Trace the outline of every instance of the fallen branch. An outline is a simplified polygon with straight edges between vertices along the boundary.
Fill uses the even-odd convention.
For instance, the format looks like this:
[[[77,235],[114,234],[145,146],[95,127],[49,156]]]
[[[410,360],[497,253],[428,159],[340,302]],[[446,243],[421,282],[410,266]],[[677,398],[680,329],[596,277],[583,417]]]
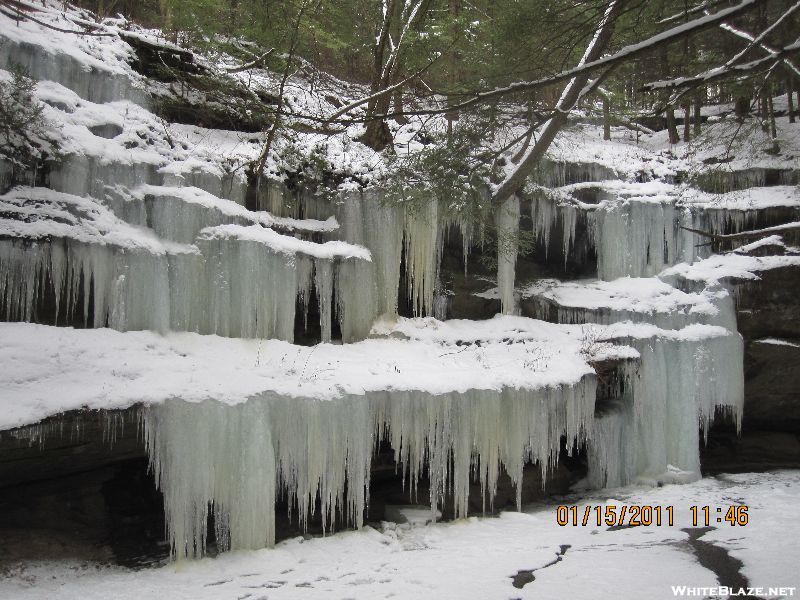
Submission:
[[[682,226],[680,227],[687,231],[709,238],[714,241],[753,239],[790,231],[800,231],[800,222],[793,222],[785,224],[779,225],[756,230],[752,230],[729,234],[720,234],[703,230]]]
[[[267,58],[274,52],[275,48],[271,48],[260,56],[256,57],[255,59],[248,63],[243,64],[236,67],[224,68],[223,70],[229,74],[233,74],[245,71],[259,66],[263,64],[263,61]]]
[[[0,0],[3,6],[13,11],[16,17],[20,19],[26,19],[44,27],[58,32],[79,35],[84,35],[98,37],[116,37],[117,34],[113,33],[92,32],[75,30],[64,29],[37,19],[19,9],[7,0]]]

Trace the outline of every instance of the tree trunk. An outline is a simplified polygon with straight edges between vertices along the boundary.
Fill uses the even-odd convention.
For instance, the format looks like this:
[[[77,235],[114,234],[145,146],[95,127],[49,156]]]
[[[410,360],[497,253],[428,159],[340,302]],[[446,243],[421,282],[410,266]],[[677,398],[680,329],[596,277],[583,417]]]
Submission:
[[[775,118],[773,101],[772,90],[772,86],[770,83],[767,87],[767,98],[769,122],[769,128],[772,141],[772,151],[775,155],[779,153],[779,147],[777,137],[776,121]]]
[[[677,128],[677,124],[676,124],[674,108],[670,106],[666,110],[666,125],[668,132],[669,142],[671,145],[676,144],[680,141],[680,137]]]
[[[404,113],[404,103],[402,90],[398,88],[393,95],[393,101],[392,105],[394,113]],[[394,118],[398,124],[404,125],[409,123],[409,119],[405,115],[401,114],[397,114]]]
[[[788,115],[790,123],[795,123],[795,110],[793,98],[794,88],[793,76],[789,74],[786,79],[786,84],[788,107]]]
[[[396,0],[387,0],[386,11],[373,51],[373,74],[370,92],[371,95],[390,86],[394,82],[401,81],[402,62],[403,32],[420,25],[429,9],[430,2],[422,2],[416,12],[403,13],[406,4]],[[371,99],[367,106],[367,129],[359,140],[379,152],[392,144],[392,136],[389,128],[382,116],[389,112],[393,94],[386,93]],[[399,87],[393,97],[402,103],[401,95],[402,91]],[[394,45],[387,55],[387,51],[390,47],[390,38]]]
[[[610,104],[610,99],[607,94],[602,96],[603,116],[603,120],[604,140],[611,140],[611,127]]]
[[[694,135],[696,139],[700,135],[702,127],[702,100],[698,94],[694,101]]]
[[[800,86],[798,86],[795,91],[796,93],[796,102],[795,104],[797,108],[798,113],[800,113]]]
[[[501,202],[507,199],[521,187],[532,170],[537,166],[557,134],[567,121],[570,113],[579,99],[589,79],[588,73],[581,73],[570,80],[565,87],[553,114],[543,129],[538,140],[526,153],[517,166],[498,186],[492,196],[492,202]],[[604,49],[610,40],[622,3],[614,0],[608,7],[597,29],[595,36],[588,47],[581,61],[583,63],[595,60],[602,55]],[[603,74],[595,82],[599,84]]]
[[[735,113],[738,120],[741,121],[748,115],[750,111],[751,99],[748,97],[738,97],[736,101],[735,108]]]
[[[680,141],[675,119],[674,107],[670,105],[667,105],[665,110],[666,126],[668,133],[669,142],[671,145],[676,144]],[[667,52],[667,47],[661,47],[661,63],[662,71],[667,78],[670,74],[669,58]],[[667,90],[665,98],[667,101],[669,92]]]
[[[381,118],[374,118],[368,122],[366,130],[359,141],[377,151],[381,151],[387,148],[393,141],[391,132],[385,120]],[[391,96],[387,94],[377,99],[373,108],[372,115],[381,115],[387,113],[390,105]]]
[[[687,99],[684,104],[683,108],[684,118],[684,141],[688,143],[690,141],[691,131],[691,105],[690,100]]]

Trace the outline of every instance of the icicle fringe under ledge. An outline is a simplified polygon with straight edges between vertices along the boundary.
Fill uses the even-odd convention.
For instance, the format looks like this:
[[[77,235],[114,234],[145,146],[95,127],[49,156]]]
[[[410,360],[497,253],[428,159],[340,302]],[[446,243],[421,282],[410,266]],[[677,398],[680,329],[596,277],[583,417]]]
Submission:
[[[285,495],[303,527],[319,500],[324,529],[330,529],[338,512],[351,524],[361,528],[367,503],[371,461],[377,443],[385,438],[390,444],[414,495],[418,479],[426,467],[430,478],[432,512],[441,504],[441,499],[452,493],[456,517],[466,517],[470,481],[475,473],[491,507],[502,465],[517,488],[517,505],[521,505],[521,484],[524,463],[539,462],[543,472],[556,465],[563,435],[569,447],[585,443],[595,411],[596,377],[591,374],[574,385],[534,390],[475,390],[437,395],[422,392],[380,391],[328,401],[284,397],[267,392],[235,406],[210,400],[197,404],[175,399],[145,409],[144,418],[147,449],[159,488],[163,491],[170,544],[175,558],[201,556],[205,550],[209,510],[215,515],[216,538],[225,549],[254,549],[275,544],[274,506],[278,495]]]

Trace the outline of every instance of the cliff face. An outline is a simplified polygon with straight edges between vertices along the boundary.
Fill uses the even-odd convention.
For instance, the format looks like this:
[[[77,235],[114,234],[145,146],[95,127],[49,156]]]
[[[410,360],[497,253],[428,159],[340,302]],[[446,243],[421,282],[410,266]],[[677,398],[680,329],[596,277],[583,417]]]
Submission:
[[[274,101],[275,75],[258,70],[252,89],[189,53],[113,23],[97,42],[52,34],[28,21],[1,30],[0,67],[23,63],[37,82],[36,95],[63,155],[31,173],[0,164],[0,331],[4,337],[0,434],[0,530],[31,543],[12,545],[8,552],[57,553],[133,563],[235,548],[260,548],[290,535],[383,520],[402,503],[425,504],[433,518],[476,515],[567,490],[693,481],[708,471],[797,466],[800,257],[789,224],[800,216],[796,155],[737,157],[722,174],[688,148],[668,152],[658,132],[641,144],[620,130],[613,142],[601,142],[601,129],[580,122],[565,131],[522,195],[470,219],[441,197],[407,204],[388,197],[378,182],[388,162],[343,134],[331,137],[301,129],[285,136],[262,177],[244,176],[265,143],[263,108]],[[153,67],[157,59],[192,83],[193,94],[177,94],[176,80]],[[296,102],[329,103],[298,77]],[[324,176],[309,183],[310,158],[323,156]],[[735,237],[751,229],[764,230],[756,239]],[[800,137],[781,120],[787,139]],[[51,6],[42,18],[60,18]]]

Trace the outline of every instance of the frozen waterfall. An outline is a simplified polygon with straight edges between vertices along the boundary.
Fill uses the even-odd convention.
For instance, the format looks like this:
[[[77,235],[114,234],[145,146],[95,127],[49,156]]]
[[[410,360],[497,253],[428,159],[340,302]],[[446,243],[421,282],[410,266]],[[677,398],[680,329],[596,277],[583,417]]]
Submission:
[[[326,530],[339,519],[360,528],[367,502],[371,460],[377,441],[385,438],[391,445],[412,492],[425,467],[431,478],[431,509],[433,513],[451,491],[457,518],[466,516],[470,480],[476,476],[490,505],[502,467],[517,487],[518,505],[521,498],[522,469],[526,462],[538,462],[543,471],[555,465],[563,435],[570,446],[584,443],[594,410],[596,377],[587,375],[575,385],[532,389],[475,390],[437,395],[419,391],[383,391],[325,401],[265,393],[233,406],[210,400],[195,404],[176,399],[148,407],[144,415],[148,454],[164,499],[172,553],[179,558],[202,555],[205,548],[207,517],[214,512],[217,539],[230,549],[259,548],[275,543],[274,514],[276,497],[285,496],[302,525],[318,505]]]

